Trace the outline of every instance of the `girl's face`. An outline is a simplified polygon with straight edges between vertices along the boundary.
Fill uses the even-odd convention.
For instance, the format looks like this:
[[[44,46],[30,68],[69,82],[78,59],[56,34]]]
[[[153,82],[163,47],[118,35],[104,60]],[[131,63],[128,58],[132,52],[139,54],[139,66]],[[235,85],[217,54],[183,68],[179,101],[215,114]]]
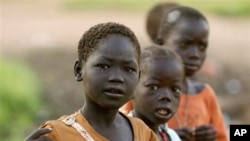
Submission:
[[[103,108],[112,109],[117,109],[127,102],[131,97],[135,89],[138,82],[139,75],[138,64],[138,56],[133,43],[127,37],[115,34],[114,35],[110,35],[103,39],[101,41],[98,45],[97,49],[88,57],[87,61],[83,66],[82,72],[83,78],[84,91],[87,96],[87,99],[95,103]]]
[[[182,88],[182,82],[184,75],[184,71],[181,63],[176,60],[170,60],[162,59],[160,60],[155,60],[147,64],[144,71],[143,71],[134,96],[134,107],[136,111],[144,121],[148,121],[154,124],[160,124],[164,123],[170,119],[175,113],[179,105],[180,100],[180,96]]]
[[[185,75],[187,76],[191,76],[200,69],[206,57],[206,51],[208,43],[208,31],[209,33],[208,25],[206,21],[202,19],[191,19],[183,18],[178,20],[176,24],[174,25],[173,26],[170,32],[167,36],[165,40],[166,45],[172,47],[181,57],[183,61],[185,68]]]

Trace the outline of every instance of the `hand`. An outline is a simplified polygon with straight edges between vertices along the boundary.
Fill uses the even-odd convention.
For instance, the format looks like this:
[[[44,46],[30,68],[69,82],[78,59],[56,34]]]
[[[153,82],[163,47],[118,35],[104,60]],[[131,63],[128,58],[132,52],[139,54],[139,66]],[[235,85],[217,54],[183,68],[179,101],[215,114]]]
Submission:
[[[40,128],[42,129],[38,129],[33,132],[27,137],[26,136],[25,141],[52,141],[52,139],[48,138],[50,137],[44,136],[44,135],[52,131],[52,129],[50,128]]]
[[[204,125],[201,125],[197,127],[196,126],[195,133],[195,141],[214,141],[216,140],[217,132],[215,128],[211,125],[207,124],[202,124]]]
[[[183,141],[191,141],[191,140],[193,136],[193,130],[191,128],[185,127],[180,127],[182,128],[178,128],[174,129],[177,133],[181,139]]]

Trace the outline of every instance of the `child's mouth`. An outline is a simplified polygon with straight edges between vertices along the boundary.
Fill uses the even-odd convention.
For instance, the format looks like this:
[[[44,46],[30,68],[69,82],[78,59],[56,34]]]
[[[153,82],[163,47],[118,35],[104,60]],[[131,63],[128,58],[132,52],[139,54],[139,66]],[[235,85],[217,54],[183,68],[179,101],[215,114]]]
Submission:
[[[172,111],[170,109],[166,108],[160,108],[156,110],[157,114],[163,117],[170,117],[172,113]]]
[[[168,113],[169,112],[165,109],[161,109],[157,110],[158,113],[162,115],[167,115]]]
[[[105,94],[110,97],[120,97],[124,96],[124,91],[122,89],[116,88],[108,88],[104,90]]]
[[[121,90],[113,88],[108,88],[110,89],[106,89],[105,92],[116,94],[123,94],[123,92]]]

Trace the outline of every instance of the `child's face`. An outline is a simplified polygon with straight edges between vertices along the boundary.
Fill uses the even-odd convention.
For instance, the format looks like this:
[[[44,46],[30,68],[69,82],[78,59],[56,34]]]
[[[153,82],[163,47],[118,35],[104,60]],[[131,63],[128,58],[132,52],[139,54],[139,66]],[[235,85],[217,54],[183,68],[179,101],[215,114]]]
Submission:
[[[208,31],[209,31],[207,22],[201,19],[200,20],[194,19],[187,19],[183,18],[178,21],[171,31],[168,36],[165,40],[166,45],[167,45],[174,48],[174,49],[181,57],[185,66],[185,72],[186,76],[190,76],[192,75],[199,70],[203,63],[206,57],[206,52],[208,41]]]
[[[117,109],[127,102],[131,97],[135,89],[138,82],[139,75],[138,64],[138,56],[133,43],[126,37],[119,35],[110,35],[104,39],[102,39],[97,48],[88,58],[86,63],[83,66],[83,72],[82,70],[83,78],[83,82],[85,93],[89,99],[100,106],[104,108],[108,108]]]
[[[181,90],[182,90],[183,71],[182,65],[177,61],[161,59],[162,60],[156,60],[147,64],[145,71],[143,71],[134,96],[134,106],[137,113],[141,114],[145,119],[151,121],[149,122],[160,124],[164,123],[170,119],[174,114],[179,106]]]

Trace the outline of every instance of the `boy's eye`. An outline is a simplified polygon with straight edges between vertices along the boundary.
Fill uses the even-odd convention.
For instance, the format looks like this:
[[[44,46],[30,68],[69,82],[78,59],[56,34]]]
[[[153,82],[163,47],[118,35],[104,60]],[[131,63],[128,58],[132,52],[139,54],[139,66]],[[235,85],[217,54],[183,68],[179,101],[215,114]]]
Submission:
[[[159,88],[155,85],[149,85],[149,87],[148,85],[149,89],[153,90],[157,90]]]
[[[172,89],[175,93],[180,94],[181,94],[182,91],[180,91],[182,90],[176,87],[175,87]]]
[[[97,66],[103,70],[109,68],[109,66],[108,65],[101,64],[97,65]]]
[[[203,51],[205,51],[207,47],[207,45],[205,44],[203,44],[199,46],[199,49]]]
[[[181,42],[180,45],[181,46],[186,46],[186,43],[185,42]]]
[[[191,44],[187,42],[183,42],[183,41],[179,43],[180,47],[185,48]]]

